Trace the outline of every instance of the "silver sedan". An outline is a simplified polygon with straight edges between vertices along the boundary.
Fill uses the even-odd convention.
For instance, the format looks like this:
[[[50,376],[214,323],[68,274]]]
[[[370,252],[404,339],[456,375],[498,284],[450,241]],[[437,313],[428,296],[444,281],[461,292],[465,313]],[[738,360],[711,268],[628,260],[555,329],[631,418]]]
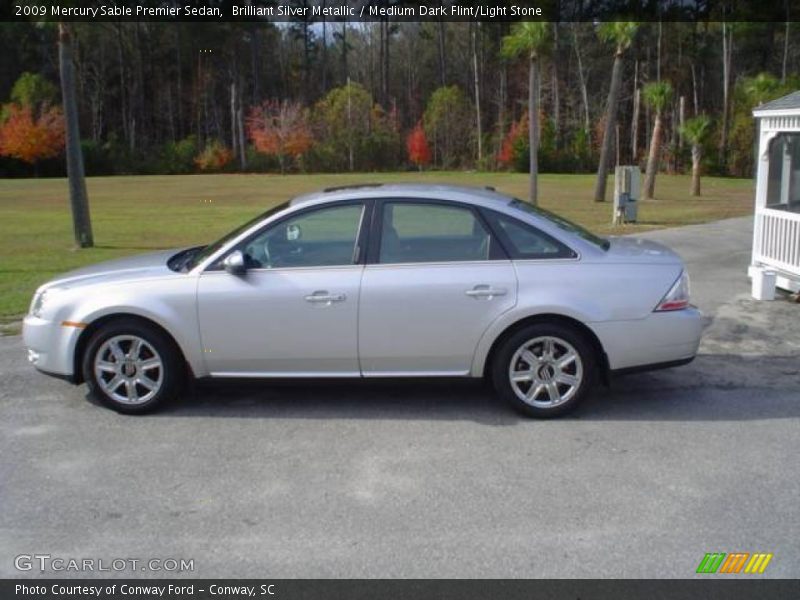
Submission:
[[[186,378],[277,378],[488,377],[499,394],[526,415],[552,417],[574,408],[596,382],[606,382],[615,373],[685,364],[695,357],[702,329],[700,312],[690,305],[688,277],[681,259],[665,246],[630,238],[601,238],[556,215],[488,189],[411,185],[369,185],[330,189],[297,198],[263,214],[210,245],[127,258],[80,269],[54,279],[37,289],[23,327],[29,360],[39,370],[77,383],[86,382],[92,394],[109,407],[124,413],[143,413],[178,395]]]

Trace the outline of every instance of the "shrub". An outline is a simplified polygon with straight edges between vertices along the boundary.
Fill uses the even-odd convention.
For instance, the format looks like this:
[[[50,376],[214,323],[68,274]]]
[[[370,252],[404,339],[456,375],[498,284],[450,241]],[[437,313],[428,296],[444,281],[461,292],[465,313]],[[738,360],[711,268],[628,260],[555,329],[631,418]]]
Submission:
[[[233,152],[218,140],[214,139],[208,143],[200,154],[193,160],[201,171],[210,171],[212,172],[221,170],[233,160]]]
[[[198,153],[197,139],[193,134],[183,139],[175,142],[170,142],[164,145],[160,154],[160,158],[159,171],[170,174],[182,174],[194,172],[195,166],[195,159]]]

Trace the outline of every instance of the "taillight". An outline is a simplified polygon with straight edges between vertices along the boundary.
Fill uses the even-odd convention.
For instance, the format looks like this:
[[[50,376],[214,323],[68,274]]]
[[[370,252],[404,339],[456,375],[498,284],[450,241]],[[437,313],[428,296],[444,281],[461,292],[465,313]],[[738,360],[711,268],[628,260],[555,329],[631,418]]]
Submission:
[[[684,309],[689,306],[690,298],[690,286],[688,273],[684,270],[658,305],[654,310],[656,312],[671,311]]]

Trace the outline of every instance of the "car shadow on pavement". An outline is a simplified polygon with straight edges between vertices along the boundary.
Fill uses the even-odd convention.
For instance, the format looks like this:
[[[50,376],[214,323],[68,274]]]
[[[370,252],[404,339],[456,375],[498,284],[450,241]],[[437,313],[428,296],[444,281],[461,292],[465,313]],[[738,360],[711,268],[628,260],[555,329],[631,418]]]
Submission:
[[[210,416],[221,417],[279,419],[386,419],[409,420],[469,420],[493,426],[513,425],[525,419],[496,399],[490,385],[480,380],[451,379],[421,380],[416,379],[340,380],[304,380],[200,381],[188,387],[181,399],[166,406],[153,416],[186,417]]]
[[[701,354],[688,366],[621,377],[614,381],[610,389],[600,388],[577,413],[583,418],[597,420],[650,420],[725,421],[797,418],[800,414],[800,359],[796,356],[721,354]]]
[[[494,396],[491,386],[481,381],[459,380],[403,380],[313,381],[306,380],[199,382],[189,388],[180,400],[165,407],[154,416],[183,417],[215,416],[220,417],[278,419],[338,419],[469,420],[488,425],[513,425],[532,421],[514,411]],[[599,385],[575,412],[562,418],[581,420],[651,420],[716,421],[794,418],[800,416],[800,362],[796,356],[746,356],[727,354],[701,354],[691,365],[616,378],[609,389]]]

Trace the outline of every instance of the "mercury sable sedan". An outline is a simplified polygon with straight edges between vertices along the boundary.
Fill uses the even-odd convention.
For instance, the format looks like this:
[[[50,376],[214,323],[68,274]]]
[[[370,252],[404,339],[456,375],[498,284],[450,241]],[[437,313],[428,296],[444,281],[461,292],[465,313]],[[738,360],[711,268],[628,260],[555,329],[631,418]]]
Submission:
[[[92,395],[108,406],[123,413],[143,413],[178,395],[185,378],[286,378],[487,377],[499,395],[528,416],[552,417],[575,407],[596,382],[605,382],[615,373],[685,364],[695,356],[701,335],[701,315],[689,302],[689,282],[682,260],[664,245],[631,238],[600,238],[556,215],[488,189],[411,185],[370,185],[331,189],[294,199],[263,214],[210,245],[127,258],[73,271],[38,288],[24,322],[24,338],[30,362],[39,370],[79,383],[86,382]]]

